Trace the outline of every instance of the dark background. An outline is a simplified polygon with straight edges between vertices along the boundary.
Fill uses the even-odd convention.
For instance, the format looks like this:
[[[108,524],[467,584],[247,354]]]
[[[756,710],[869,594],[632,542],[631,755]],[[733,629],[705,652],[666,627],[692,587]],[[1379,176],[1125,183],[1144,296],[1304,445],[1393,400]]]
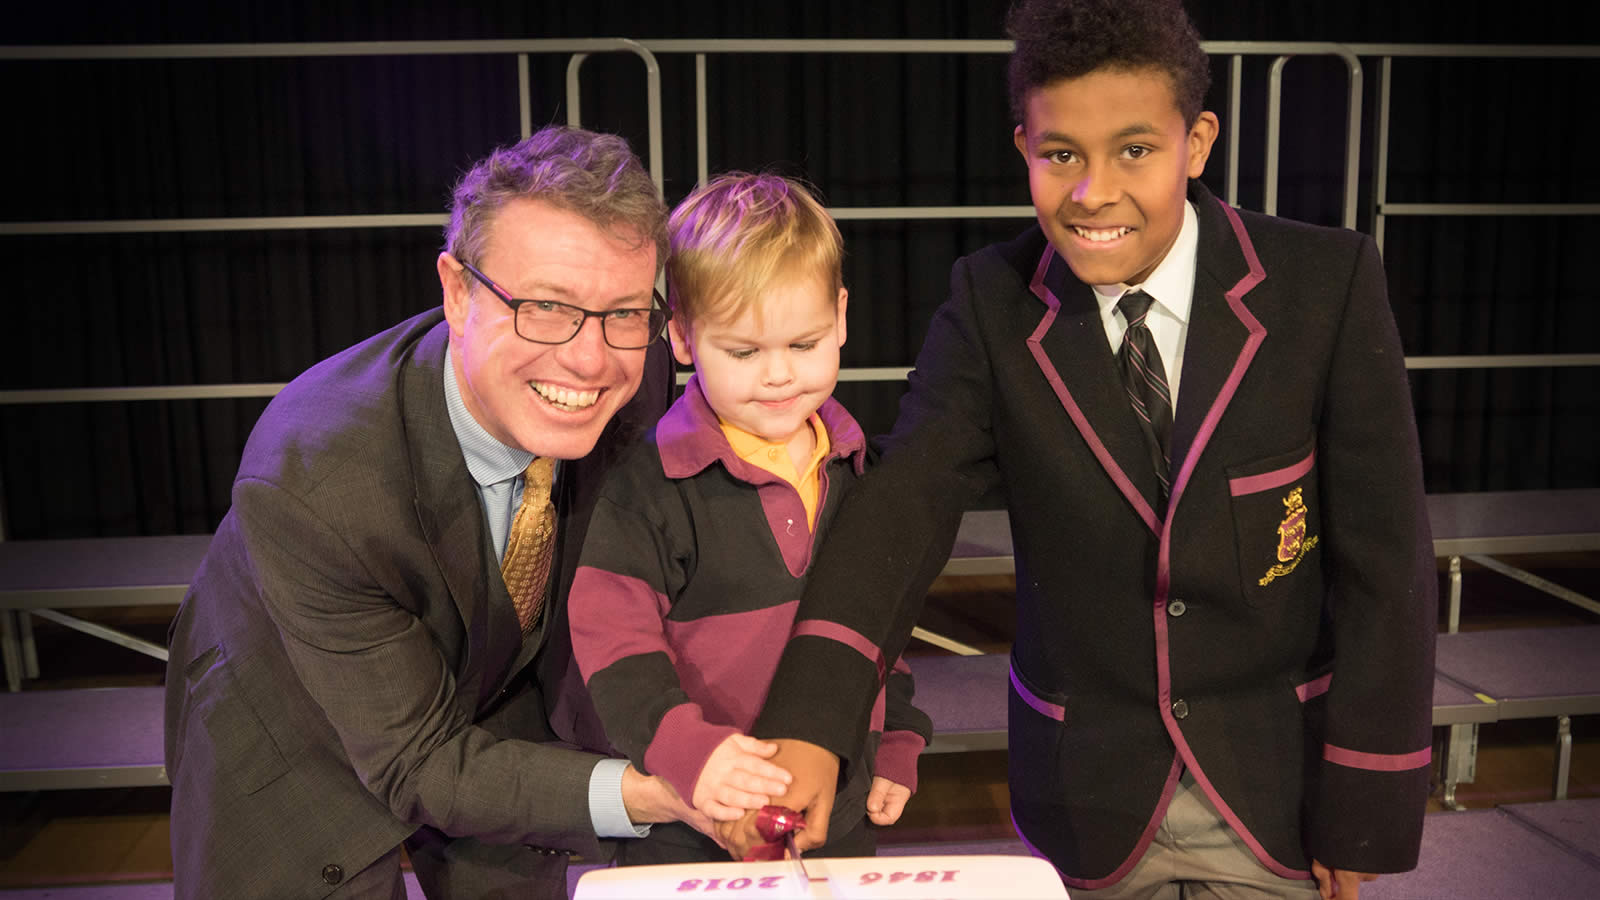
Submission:
[[[0,221],[443,212],[454,177],[492,147],[519,137],[515,59],[503,55],[153,61],[0,61],[9,139],[0,143]],[[0,390],[286,381],[317,360],[440,301],[433,262],[441,234],[434,227],[0,238],[12,341],[0,358]],[[709,59],[710,170],[764,168],[809,178],[833,206],[1028,203],[1024,173],[1011,145],[1001,55],[714,55]],[[117,3],[98,1],[12,10],[0,43],[41,45],[555,38],[1000,38],[1005,2],[915,2],[482,3],[465,6],[415,2]],[[0,405],[0,486],[7,539],[208,531],[222,518],[242,443],[266,399]],[[1600,60],[1396,60],[1387,197],[1392,202],[1600,202],[1594,85]],[[1408,355],[1596,352],[1600,318],[1592,260],[1600,241],[1600,216],[1390,218],[1385,253],[1393,305]],[[1430,492],[1600,486],[1594,447],[1600,378],[1594,367],[1411,372]],[[1600,17],[1591,6],[1190,0],[1190,11],[1206,40],[1534,44],[1597,43]],[[955,257],[1023,229],[1026,220],[842,223],[853,302],[845,366],[910,365]],[[1345,77],[1342,63],[1305,56],[1286,69],[1279,214],[1325,224],[1340,223]],[[584,69],[584,125],[624,134],[645,151],[644,78],[633,56],[595,56]],[[694,184],[693,57],[662,54],[667,193],[674,203]],[[1239,205],[1261,207],[1266,59],[1246,57]],[[871,433],[889,428],[902,384],[842,384],[839,394]],[[534,124],[563,120],[565,55],[532,57]],[[1225,120],[1205,181],[1221,194],[1226,153],[1226,59],[1217,59],[1210,106]],[[1363,176],[1372,170],[1378,59],[1365,57]],[[1370,179],[1363,177],[1361,230],[1372,231]]]

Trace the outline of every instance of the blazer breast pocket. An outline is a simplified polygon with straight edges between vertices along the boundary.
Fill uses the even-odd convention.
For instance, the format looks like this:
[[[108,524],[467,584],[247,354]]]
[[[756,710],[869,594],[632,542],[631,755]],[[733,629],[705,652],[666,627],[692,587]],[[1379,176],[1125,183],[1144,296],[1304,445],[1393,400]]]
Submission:
[[[1274,605],[1322,589],[1321,558],[1321,508],[1314,435],[1296,449],[1226,469],[1230,489],[1241,590],[1247,603],[1260,607]]]
[[[242,795],[253,794],[288,772],[288,765],[230,669],[225,645],[219,644],[203,653],[185,668],[188,706],[187,718],[192,722],[197,720],[204,733],[219,785],[225,784]],[[188,735],[185,755],[193,763],[196,735]]]

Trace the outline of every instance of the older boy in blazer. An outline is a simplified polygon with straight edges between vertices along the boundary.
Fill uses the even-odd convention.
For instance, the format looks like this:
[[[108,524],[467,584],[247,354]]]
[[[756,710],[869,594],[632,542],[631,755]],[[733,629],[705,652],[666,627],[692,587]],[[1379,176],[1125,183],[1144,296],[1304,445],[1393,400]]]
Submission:
[[[754,735],[784,739],[775,760],[795,775],[786,802],[825,822],[835,758],[855,747],[882,660],[895,658],[950,547],[962,510],[990,487],[1005,491],[1015,545],[1019,620],[1010,681],[1010,803],[1019,835],[1060,869],[1075,897],[1175,897],[1191,881],[1220,896],[1355,896],[1363,879],[1415,866],[1428,783],[1436,584],[1403,358],[1374,242],[1361,235],[1232,210],[1198,183],[1219,124],[1201,107],[1210,67],[1177,0],[1037,0],[1014,10],[1008,24],[1017,44],[1009,72],[1018,150],[1026,163],[1039,226],[957,262],[950,297],[932,323],[882,462],[847,499],[813,571],[798,618],[828,620],[857,638],[792,637]],[[746,822],[727,828],[736,846],[749,839]]]
[[[275,398],[252,431],[234,484],[232,505],[170,631],[165,757],[173,787],[172,840],[179,898],[405,897],[399,867],[402,841],[426,892],[433,897],[565,897],[567,853],[606,858],[600,838],[641,835],[635,824],[681,819],[709,828],[664,782],[579,747],[607,747],[571,657],[565,602],[598,486],[613,458],[664,411],[672,386],[661,333],[666,317],[653,288],[665,248],[665,207],[646,173],[621,138],[551,127],[482,161],[461,179],[438,268],[444,303],[310,368]],[[549,497],[555,530],[542,579],[527,579],[520,610],[500,572],[519,497],[536,496],[540,457],[556,461]]]

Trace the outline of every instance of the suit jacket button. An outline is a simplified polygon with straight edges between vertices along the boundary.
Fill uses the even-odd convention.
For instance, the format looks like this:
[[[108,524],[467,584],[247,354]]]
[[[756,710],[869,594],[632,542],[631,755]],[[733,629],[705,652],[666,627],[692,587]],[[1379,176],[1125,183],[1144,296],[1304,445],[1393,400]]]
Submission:
[[[1173,716],[1177,719],[1181,720],[1187,718],[1190,712],[1189,706],[1185,700],[1180,699],[1173,703],[1171,708]]]
[[[329,864],[324,867],[321,873],[322,880],[327,884],[331,885],[335,885],[341,882],[343,877],[343,872],[342,867],[336,864]]]
[[[1186,603],[1179,598],[1170,602],[1167,607],[1169,615],[1175,617],[1182,616],[1186,611]]]

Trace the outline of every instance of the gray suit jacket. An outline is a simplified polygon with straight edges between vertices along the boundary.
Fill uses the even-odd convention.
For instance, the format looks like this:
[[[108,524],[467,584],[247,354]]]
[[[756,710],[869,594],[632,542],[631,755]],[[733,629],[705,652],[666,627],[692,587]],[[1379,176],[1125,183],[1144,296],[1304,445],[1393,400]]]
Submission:
[[[166,762],[173,787],[172,838],[178,897],[322,897],[425,825],[448,836],[610,855],[592,833],[586,787],[597,756],[572,747],[607,747],[571,658],[564,603],[601,469],[666,406],[671,390],[670,362],[658,344],[637,397],[616,417],[589,458],[566,466],[555,488],[559,527],[553,596],[542,627],[524,646],[488,540],[483,513],[446,411],[442,389],[448,329],[437,309],[402,323],[311,368],[275,398],[252,431],[234,484],[233,503],[171,628],[166,711]]]

